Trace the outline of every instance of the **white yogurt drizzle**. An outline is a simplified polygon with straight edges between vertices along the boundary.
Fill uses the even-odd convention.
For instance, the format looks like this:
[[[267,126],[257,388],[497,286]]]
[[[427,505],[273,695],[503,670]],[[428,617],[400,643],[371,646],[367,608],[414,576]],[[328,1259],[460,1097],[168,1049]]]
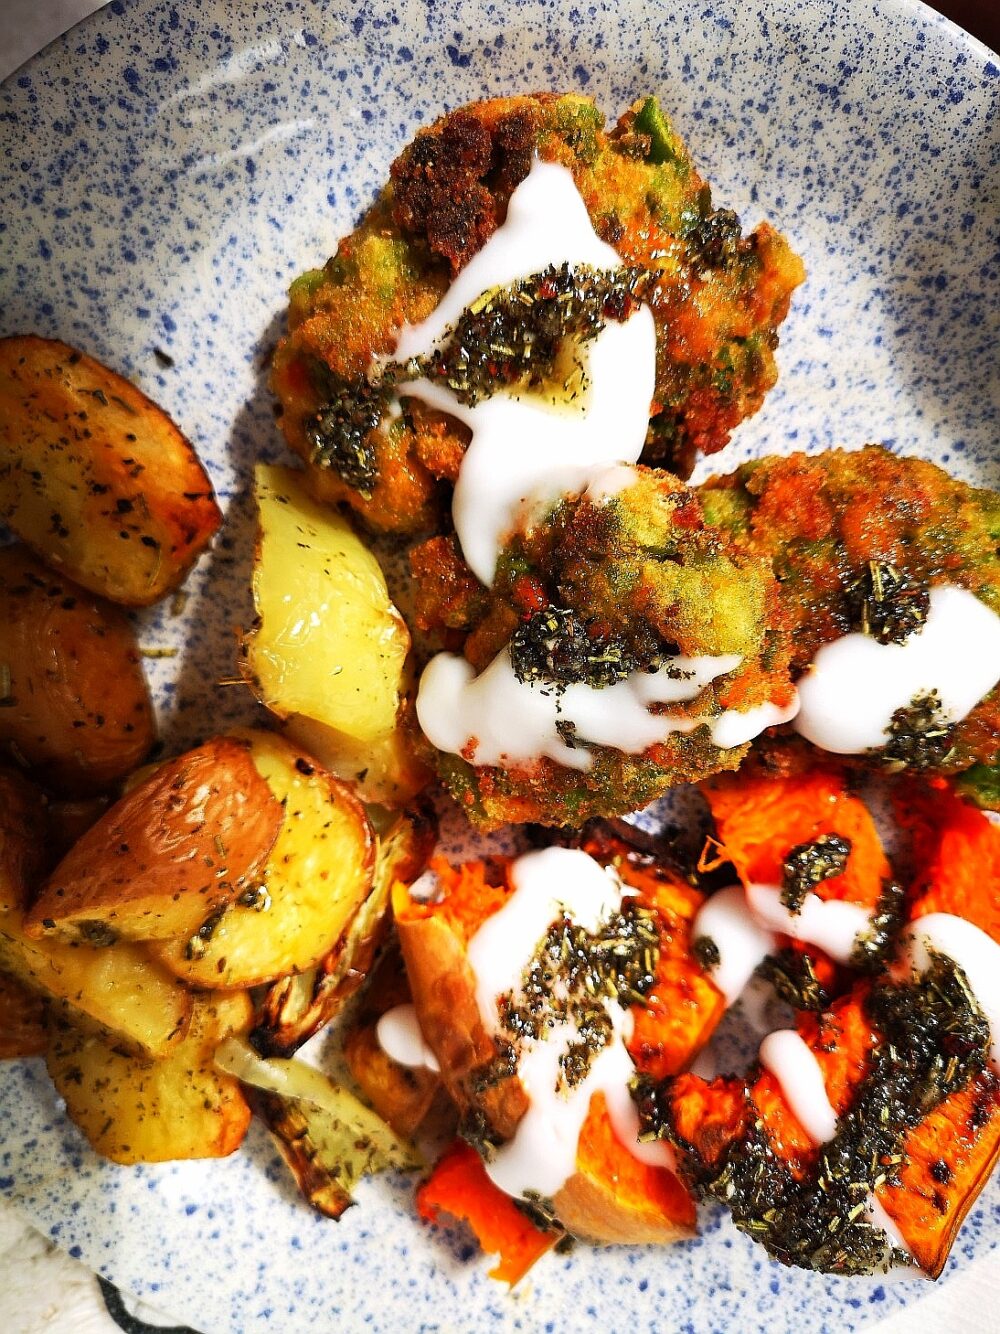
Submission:
[[[761,1044],[759,1055],[761,1063],[775,1078],[793,1113],[812,1142],[818,1146],[827,1143],[836,1133],[837,1115],[827,1095],[821,1067],[809,1045],[794,1030],[780,1030],[767,1036]],[[891,1218],[872,1191],[866,1202],[865,1211],[870,1222],[883,1231],[892,1245],[907,1254],[911,1254],[910,1249]]]
[[[425,1039],[417,1018],[416,1010],[413,1004],[401,1004],[385,1012],[379,1019],[376,1026],[376,1037],[383,1052],[393,1060],[409,1068],[424,1068],[437,1074],[440,1070],[440,1064]]]
[[[593,472],[617,464],[637,462],[644,444],[655,385],[656,334],[651,311],[643,305],[624,323],[610,321],[586,349],[586,390],[571,404],[545,402],[541,396],[500,391],[474,406],[463,405],[446,386],[422,378],[399,386],[399,391],[453,416],[471,428],[472,440],[462,462],[453,497],[453,519],[467,564],[484,584],[491,585],[499,551],[524,503],[544,504],[585,488]],[[619,254],[597,236],[571,173],[565,166],[535,160],[528,175],[511,196],[506,220],[460,272],[438,306],[424,322],[401,330],[394,355],[397,362],[429,355],[467,308],[485,293],[563,263],[616,270],[623,266]]]
[[[579,739],[632,754],[640,752],[678,732],[688,733],[704,722],[712,729],[726,717],[702,719],[650,712],[650,706],[691,701],[716,678],[734,669],[741,661],[738,655],[672,659],[670,665],[655,673],[635,672],[622,681],[599,689],[584,683],[571,684],[560,691],[545,681],[520,681],[515,673],[506,647],[479,676],[464,658],[444,653],[434,656],[421,677],[415,706],[423,734],[440,750],[461,755],[477,765],[510,766],[534,762],[544,755],[565,767],[586,772],[594,761],[587,749],[568,746],[557,729],[557,722],[572,723]]]
[[[950,724],[963,720],[1000,679],[1000,616],[970,592],[960,587],[947,585],[931,588],[928,615],[922,627],[900,644],[883,644],[862,633],[850,634],[820,649],[808,673],[798,682],[800,709],[794,727],[811,742],[834,754],[855,754],[883,746],[890,739],[889,727],[895,710],[909,706],[915,697],[935,690],[940,701],[943,721]]]
[[[989,1025],[991,1037],[991,1065],[1000,1075],[1000,945],[976,925],[958,916],[945,913],[933,913],[919,918],[908,927],[903,939],[902,960],[915,974],[923,974],[930,966],[934,954],[947,956],[961,969]]]
[[[700,909],[693,922],[692,940],[705,935],[715,943],[720,961],[707,970],[729,1006],[738,998],[762,961],[776,949],[779,934],[821,949],[839,963],[849,963],[858,938],[867,931],[871,923],[871,911],[852,902],[822,899],[812,892],[806,894],[799,913],[794,914],[781,903],[779,888],[752,883],[747,886],[733,886],[714,893]]]
[[[604,1000],[612,1025],[612,1038],[592,1062],[586,1077],[570,1090],[559,1092],[559,1058],[578,1034],[572,1023],[558,1025],[541,1040],[523,1043],[516,1073],[528,1097],[528,1106],[511,1141],[502,1146],[485,1168],[495,1184],[512,1197],[534,1192],[551,1199],[575,1172],[578,1140],[594,1094],[603,1092],[615,1135],[638,1160],[658,1166],[674,1167],[673,1153],[668,1145],[638,1143],[638,1118],[627,1087],[635,1070],[624,1043],[631,1031],[631,1014],[614,1000]],[[552,847],[518,857],[510,871],[513,891],[502,908],[483,924],[469,943],[468,958],[476,979],[478,1006],[485,1026],[492,1033],[500,1032],[497,998],[516,987],[550,924],[564,914],[592,933],[619,908],[627,891],[613,870],[604,868],[581,850]]]

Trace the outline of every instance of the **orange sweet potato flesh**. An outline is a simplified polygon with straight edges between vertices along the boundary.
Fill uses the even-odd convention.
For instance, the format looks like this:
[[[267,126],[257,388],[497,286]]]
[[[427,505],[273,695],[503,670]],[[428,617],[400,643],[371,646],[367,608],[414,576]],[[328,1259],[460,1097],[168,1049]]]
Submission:
[[[916,875],[911,897],[910,917],[916,918],[933,913],[950,913],[967,919],[1000,944],[1000,830],[982,811],[957,796],[944,779],[930,784],[906,783],[896,796],[896,815],[902,825],[910,832]]]
[[[823,899],[842,899],[868,906],[877,905],[884,881],[892,875],[872,817],[863,802],[847,793],[842,776],[834,770],[817,769],[783,778],[740,773],[713,780],[705,789],[723,848],[744,883],[781,885],[783,861],[792,848],[827,834],[837,834],[850,840],[851,851],[844,874],[822,881],[814,891]]]
[[[475,996],[475,979],[464,951],[481,923],[501,907],[510,891],[505,878],[506,864],[470,863],[456,869],[439,860],[431,864],[443,893],[439,903],[417,903],[399,889],[394,897],[397,928],[414,1002],[425,1034],[441,1065],[443,1082],[460,1109],[478,1108],[501,1140],[511,1138],[528,1105],[517,1076],[507,1076],[483,1088],[476,1076],[496,1054],[494,1042],[482,1023]],[[605,1242],[667,1242],[692,1233],[695,1209],[687,1190],[671,1172],[639,1163],[614,1136],[602,1098],[595,1098],[581,1135],[576,1172],[554,1200],[560,1221],[574,1234]],[[639,1045],[648,1049],[650,1066],[683,1062],[683,1045],[699,1038],[706,1024],[693,1000],[688,1007],[695,1024],[679,1019],[665,1022],[660,1040],[650,1022]],[[658,895],[675,913],[678,940],[701,899],[690,887],[657,882],[651,875],[645,892]],[[671,986],[680,990],[680,966],[664,969],[662,1004],[667,1005]],[[711,984],[705,1007],[715,1014],[720,1004]]]
[[[49,934],[94,942],[96,930],[103,941],[116,934],[135,940],[190,937],[213,911],[237,898],[264,866],[282,823],[282,810],[243,742],[230,738],[217,738],[161,766],[122,798],[78,840],[43,884],[25,919],[24,930],[37,939]]]
[[[552,1201],[557,1216],[572,1233],[607,1244],[665,1244],[695,1234],[696,1207],[687,1189],[672,1171],[640,1162],[616,1137],[601,1093],[594,1096],[578,1142],[577,1171]]]
[[[417,1205],[421,1218],[436,1223],[441,1211],[468,1223],[485,1253],[498,1255],[498,1262],[489,1276],[512,1285],[520,1281],[540,1257],[557,1243],[561,1234],[557,1231],[541,1231],[511,1199],[490,1180],[477,1153],[463,1141],[456,1140],[437,1163],[430,1176],[417,1190]]]

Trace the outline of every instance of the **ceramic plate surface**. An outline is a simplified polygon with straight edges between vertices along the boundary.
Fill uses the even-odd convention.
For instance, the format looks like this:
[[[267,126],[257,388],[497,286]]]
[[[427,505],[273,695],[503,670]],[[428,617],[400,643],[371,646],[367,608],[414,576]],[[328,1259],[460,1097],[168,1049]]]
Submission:
[[[421,123],[472,98],[541,88],[586,90],[612,118],[640,93],[657,92],[723,205],[737,209],[748,227],[767,216],[792,237],[811,274],[782,332],[780,385],[713,468],[760,452],[879,441],[941,461],[966,478],[999,484],[1000,60],[921,5],[757,0],[481,3],[429,0],[324,5],[301,0],[117,0],[13,76],[0,90],[0,333],[33,331],[70,340],[133,377],[179,421],[205,459],[229,517],[225,534],[192,576],[185,614],[153,613],[140,619],[141,643],[179,650],[150,664],[167,744],[178,747],[251,712],[245,691],[215,685],[233,674],[235,628],[247,623],[251,459],[282,456],[264,373],[293,274],[323,261],[371,198],[393,157]],[[93,1156],[59,1109],[40,1062],[0,1067],[0,1191],[60,1245],[118,1283],[205,1331],[487,1329],[855,1330],[922,1293],[921,1281],[837,1281],[780,1269],[718,1217],[708,1216],[700,1239],[665,1250],[587,1250],[545,1260],[513,1295],[491,1282],[465,1235],[425,1229],[413,1218],[411,1182],[369,1181],[339,1225],[316,1218],[297,1198],[264,1134],[253,1132],[242,1154],[220,1163],[120,1170]],[[1000,1191],[994,1182],[966,1223],[949,1269],[986,1252],[1000,1239]]]

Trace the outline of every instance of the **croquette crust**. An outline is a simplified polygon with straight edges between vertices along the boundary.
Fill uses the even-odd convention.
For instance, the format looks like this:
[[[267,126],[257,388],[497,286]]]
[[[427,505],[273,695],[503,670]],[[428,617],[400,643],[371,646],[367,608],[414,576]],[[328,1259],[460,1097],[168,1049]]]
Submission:
[[[777,330],[805,271],[786,241],[766,223],[744,238],[733,215],[713,211],[708,187],[652,99],[636,102],[609,132],[591,99],[578,95],[538,94],[480,102],[451,113],[420,132],[391,167],[389,184],[325,267],[302,275],[290,289],[289,332],[275,351],[272,382],[282,408],[282,428],[291,447],[305,460],[316,497],[350,505],[373,529],[399,533],[445,530],[448,494],[468,442],[468,432],[454,420],[406,398],[401,416],[371,434],[378,474],[367,495],[348,485],[333,468],[316,466],[306,430],[335,385],[365,375],[374,358],[391,356],[400,327],[423,320],[436,306],[455,274],[503,222],[510,195],[528,173],[534,155],[570,168],[598,233],[629,262],[656,275],[645,296],[657,325],[656,388],[645,459],[686,475],[698,453],[719,450],[741,419],[756,412],[776,377]]]
[[[793,674],[804,672],[822,646],[858,628],[851,594],[871,561],[889,564],[925,587],[947,583],[963,586],[1000,614],[1000,494],[967,485],[926,460],[896,455],[875,444],[861,449],[763,458],[743,465],[731,475],[713,478],[697,489],[708,521],[726,529],[743,550],[769,560],[776,576],[791,640]],[[940,771],[958,773],[976,762],[995,763],[1000,756],[1000,690],[995,688],[955,729],[952,751]]]

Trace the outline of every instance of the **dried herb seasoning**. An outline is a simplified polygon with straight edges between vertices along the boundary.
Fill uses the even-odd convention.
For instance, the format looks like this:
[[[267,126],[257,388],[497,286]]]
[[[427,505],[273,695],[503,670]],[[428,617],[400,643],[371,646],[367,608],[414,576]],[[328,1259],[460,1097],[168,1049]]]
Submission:
[[[569,401],[585,389],[582,349],[612,321],[625,322],[637,308],[649,275],[641,268],[627,267],[604,271],[587,265],[556,265],[508,286],[491,290],[469,305],[432,354],[403,363],[389,361],[378,373],[347,378],[335,374],[319,360],[313,365],[313,378],[322,404],[304,427],[313,465],[335,471],[347,485],[368,499],[378,478],[375,445],[371,438],[387,415],[397,385],[423,376],[447,386],[460,402],[472,406],[503,389],[545,393]]]
[[[758,972],[773,988],[778,997],[794,1009],[818,1012],[827,1008],[833,998],[831,993],[820,980],[817,974],[814,959],[806,952],[787,947],[767,957],[759,967]]]
[[[738,1227],[763,1244],[769,1255],[783,1263],[829,1273],[863,1274],[885,1266],[897,1257],[883,1233],[867,1217],[866,1205],[871,1192],[893,1175],[903,1161],[903,1138],[949,1095],[964,1087],[989,1066],[990,1029],[960,969],[948,958],[936,956],[924,977],[905,983],[884,982],[871,990],[866,1001],[867,1016],[880,1037],[870,1071],[855,1091],[852,1104],[839,1120],[835,1137],[819,1149],[814,1167],[799,1181],[770,1145],[748,1097],[748,1131],[713,1165],[675,1131],[670,1104],[670,1082],[637,1081],[636,1092],[642,1137],[671,1139],[683,1152],[686,1171],[697,1194],[724,1202]]]
[[[887,879],[883,883],[879,898],[869,925],[856,939],[850,962],[853,969],[870,974],[876,972],[882,967],[897,936],[904,918],[906,893],[902,885],[896,881]]]
[[[796,845],[789,851],[783,862],[780,898],[783,905],[795,915],[800,912],[807,894],[814,891],[821,883],[844,873],[852,848],[851,840],[836,834],[825,834],[811,841]]]
[[[848,598],[854,624],[865,634],[884,644],[901,644],[924,625],[929,609],[929,589],[908,573],[887,562],[869,560],[861,576],[848,588]]]
[[[889,725],[889,740],[873,754],[880,758],[884,767],[892,773],[905,769],[925,770],[939,767],[947,761],[951,753],[955,726],[945,719],[939,694],[935,689],[915,695],[909,705],[896,710]]]
[[[696,961],[707,971],[717,967],[721,962],[721,955],[717,944],[712,938],[706,935],[701,935],[694,938],[691,945],[691,952]]]
[[[509,646],[512,667],[519,681],[546,681],[560,688],[572,684],[583,683],[599,689],[619,682],[637,671],[652,672],[668,669],[673,652],[671,647],[650,634],[641,642],[630,642],[621,636],[596,632],[594,626],[581,619],[575,611],[550,604],[532,613],[513,633]],[[684,677],[690,674],[677,669],[677,677]]]
[[[596,1056],[611,1042],[614,1030],[606,1003],[616,1002],[624,1007],[643,1002],[654,982],[659,949],[659,935],[655,915],[631,901],[609,916],[593,934],[564,915],[554,921],[538,945],[516,989],[499,996],[497,1003],[501,1029],[508,1045],[515,1053],[523,1043],[545,1040],[557,1027],[572,1024],[577,1032],[560,1059],[560,1087],[571,1090],[585,1079]]]
[[[564,263],[483,295],[465,310],[443,343],[428,359],[416,363],[414,369],[431,379],[445,383],[462,403],[472,406],[500,390],[515,387],[523,391],[553,391],[568,399],[584,387],[581,348],[602,331],[609,321],[623,322],[636,310],[647,276],[643,270],[629,266],[609,271]]]
[[[388,380],[372,383],[364,375],[349,381],[326,375],[328,398],[305,428],[306,438],[311,450],[311,461],[315,466],[332,469],[351,487],[368,498],[377,479],[376,454],[370,436],[378,427],[388,409],[390,384]]]

